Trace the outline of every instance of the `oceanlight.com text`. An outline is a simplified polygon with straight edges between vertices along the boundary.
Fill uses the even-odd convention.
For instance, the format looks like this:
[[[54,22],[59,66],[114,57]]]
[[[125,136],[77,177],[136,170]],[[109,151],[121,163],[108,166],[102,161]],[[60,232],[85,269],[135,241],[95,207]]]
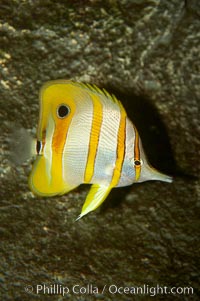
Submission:
[[[193,287],[188,286],[182,287],[178,287],[172,286],[174,287],[162,286],[158,285],[154,286],[147,285],[145,284],[141,286],[121,286],[114,284],[99,286],[92,284],[82,285],[76,284],[72,286],[67,286],[60,284],[56,283],[52,284],[46,284],[42,284],[30,285],[26,285],[24,288],[25,292],[29,294],[42,295],[60,295],[64,296],[73,295],[102,295],[106,294],[115,295],[148,295],[153,297],[157,295],[193,295],[194,291]]]

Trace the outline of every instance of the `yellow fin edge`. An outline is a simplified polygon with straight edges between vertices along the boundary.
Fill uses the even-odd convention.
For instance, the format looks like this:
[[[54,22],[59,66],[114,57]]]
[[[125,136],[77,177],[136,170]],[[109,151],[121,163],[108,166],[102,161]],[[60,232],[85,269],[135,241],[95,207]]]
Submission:
[[[102,186],[95,184],[93,184],[88,194],[82,209],[81,213],[76,220],[76,221],[83,217],[85,215],[99,207],[103,202],[111,191],[112,187]]]

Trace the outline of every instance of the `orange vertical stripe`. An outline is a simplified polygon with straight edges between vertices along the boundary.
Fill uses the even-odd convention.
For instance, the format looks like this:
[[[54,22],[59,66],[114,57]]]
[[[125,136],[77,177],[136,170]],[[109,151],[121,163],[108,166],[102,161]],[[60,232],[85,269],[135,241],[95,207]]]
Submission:
[[[88,155],[86,167],[85,171],[84,180],[85,183],[89,183],[93,177],[94,171],[95,160],[98,147],[99,138],[100,134],[101,126],[103,118],[103,112],[102,105],[100,101],[98,96],[97,96],[93,94],[90,96],[92,97],[93,105],[93,117],[90,138],[90,140],[88,148]]]
[[[52,141],[52,155],[51,174],[51,178],[53,182],[54,189],[61,192],[63,188],[64,184],[65,185],[63,177],[63,172],[62,161],[65,143],[66,143],[67,135],[70,124],[72,118],[72,114],[63,120],[59,119],[57,119],[55,126],[55,128]]]
[[[117,148],[117,152],[116,150],[117,156],[115,166],[112,179],[110,186],[113,187],[117,185],[119,181],[121,174],[122,167],[125,155],[126,134],[126,112],[123,107],[121,103],[119,102],[121,116],[120,121],[118,133]]]
[[[140,157],[139,142],[139,135],[137,130],[134,126],[135,135],[134,148],[134,161],[140,161]],[[140,176],[141,170],[141,165],[136,165],[135,163],[135,180],[138,181]]]

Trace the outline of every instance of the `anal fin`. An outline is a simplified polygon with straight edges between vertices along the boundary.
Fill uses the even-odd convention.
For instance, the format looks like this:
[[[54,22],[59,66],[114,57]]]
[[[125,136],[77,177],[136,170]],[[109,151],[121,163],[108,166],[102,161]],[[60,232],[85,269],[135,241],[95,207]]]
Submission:
[[[88,194],[82,209],[81,213],[76,220],[80,219],[81,218],[88,213],[94,210],[100,206],[106,198],[110,192],[112,188],[113,187],[107,186],[102,186],[95,184],[93,184]]]

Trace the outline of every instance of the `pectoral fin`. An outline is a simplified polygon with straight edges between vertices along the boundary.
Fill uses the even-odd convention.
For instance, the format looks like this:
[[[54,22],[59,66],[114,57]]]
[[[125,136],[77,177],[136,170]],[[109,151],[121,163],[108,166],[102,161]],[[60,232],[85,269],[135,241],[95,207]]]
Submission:
[[[100,186],[96,184],[93,184],[88,194],[82,209],[81,213],[77,219],[77,220],[79,219],[91,211],[92,211],[99,207],[103,202],[111,191],[112,187],[102,186]]]

